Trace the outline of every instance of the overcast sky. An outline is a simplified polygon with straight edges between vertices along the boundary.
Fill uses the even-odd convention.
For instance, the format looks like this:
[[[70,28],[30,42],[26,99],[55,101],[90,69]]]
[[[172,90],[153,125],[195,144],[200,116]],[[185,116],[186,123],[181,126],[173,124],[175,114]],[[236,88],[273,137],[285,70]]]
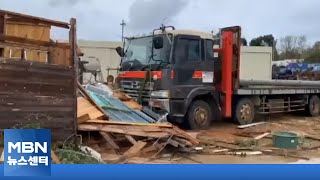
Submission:
[[[286,35],[306,35],[309,42],[313,42],[320,39],[320,25],[319,21],[320,17],[320,0],[213,0],[0,0],[0,8],[58,20],[68,21],[72,17],[77,18],[78,24],[78,33],[79,39],[102,40],[121,40],[121,27],[120,25],[122,18],[127,22],[126,35],[145,32],[149,32],[160,25],[163,21],[167,25],[173,25],[179,29],[189,29],[209,31],[216,30],[221,27],[239,25],[243,27],[243,36],[249,40],[260,35],[268,34],[272,34],[278,39]],[[64,35],[58,34],[59,38]]]

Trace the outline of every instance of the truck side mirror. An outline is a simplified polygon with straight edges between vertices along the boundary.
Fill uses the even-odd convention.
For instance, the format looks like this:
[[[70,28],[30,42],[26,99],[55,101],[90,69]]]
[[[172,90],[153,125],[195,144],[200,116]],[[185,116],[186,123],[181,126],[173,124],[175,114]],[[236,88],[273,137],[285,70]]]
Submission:
[[[120,46],[115,49],[120,57],[124,57],[124,52],[123,48],[121,48]]]
[[[153,40],[153,46],[155,49],[159,49],[163,48],[163,38],[161,37],[154,37]]]

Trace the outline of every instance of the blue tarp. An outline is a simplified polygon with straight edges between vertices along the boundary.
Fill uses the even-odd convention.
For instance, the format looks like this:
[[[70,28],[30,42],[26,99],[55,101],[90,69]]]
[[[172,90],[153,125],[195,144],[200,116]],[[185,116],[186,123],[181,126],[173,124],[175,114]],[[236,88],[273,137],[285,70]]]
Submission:
[[[291,72],[301,71],[305,71],[311,69],[309,68],[314,68],[318,66],[320,66],[320,64],[318,63],[308,64],[310,63],[290,63],[287,67],[287,69],[293,71]]]

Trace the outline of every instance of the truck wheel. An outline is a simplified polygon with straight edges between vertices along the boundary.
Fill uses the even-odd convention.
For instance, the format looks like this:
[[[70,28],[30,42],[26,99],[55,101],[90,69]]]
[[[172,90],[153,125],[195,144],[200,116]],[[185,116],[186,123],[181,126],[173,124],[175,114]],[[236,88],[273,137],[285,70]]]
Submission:
[[[313,94],[309,100],[309,103],[306,108],[306,113],[307,111],[308,115],[313,116],[311,117],[319,116],[320,108],[320,100],[318,96],[314,95]]]
[[[255,111],[254,106],[251,100],[247,98],[243,98],[237,102],[237,104],[235,108],[234,115],[235,121],[236,121],[241,125],[251,124],[253,122],[255,115]]]
[[[204,101],[200,100],[197,100],[192,103],[187,114],[187,117],[188,123],[191,129],[205,129],[209,128],[211,123],[212,117],[212,113],[210,105]]]

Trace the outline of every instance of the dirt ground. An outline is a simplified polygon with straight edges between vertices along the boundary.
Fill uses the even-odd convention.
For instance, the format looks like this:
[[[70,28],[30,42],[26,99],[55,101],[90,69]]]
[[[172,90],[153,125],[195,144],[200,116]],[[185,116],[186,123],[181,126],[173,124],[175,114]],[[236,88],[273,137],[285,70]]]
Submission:
[[[298,115],[288,115],[280,114],[262,118],[259,120],[267,123],[243,129],[239,129],[236,124],[228,122],[215,122],[209,130],[198,132],[191,132],[192,135],[196,137],[202,142],[211,144],[205,148],[216,152],[220,149],[238,149],[234,152],[244,152],[245,155],[237,153],[230,155],[218,155],[202,153],[185,155],[175,163],[185,163],[222,164],[272,164],[295,163],[308,164],[315,163],[320,164],[320,118],[306,117]],[[260,154],[255,155],[254,152],[251,156],[252,151],[258,153],[262,150],[272,150],[272,132],[287,131],[296,133],[302,137],[303,143],[299,149],[297,150],[284,151],[280,153]],[[255,142],[255,144],[250,144],[253,138],[264,133],[269,133],[271,134]],[[246,147],[254,147],[249,151],[239,149]]]
[[[242,129],[239,129],[237,124],[227,121],[215,122],[210,129],[201,131],[187,131],[188,134],[198,139],[200,143],[196,149],[180,149],[167,147],[160,151],[157,149],[147,154],[142,153],[139,157],[132,158],[124,163],[135,164],[221,164],[286,164],[290,163],[309,164],[320,163],[320,117],[316,118],[308,117],[297,115],[279,114],[258,119],[266,123]],[[303,144],[296,150],[285,150],[273,147],[273,138],[272,134],[282,131],[294,132],[301,137]],[[113,155],[117,155],[110,152],[106,153],[105,149],[99,152],[103,154],[103,158],[109,159]],[[262,139],[256,138],[263,134],[267,134]]]

